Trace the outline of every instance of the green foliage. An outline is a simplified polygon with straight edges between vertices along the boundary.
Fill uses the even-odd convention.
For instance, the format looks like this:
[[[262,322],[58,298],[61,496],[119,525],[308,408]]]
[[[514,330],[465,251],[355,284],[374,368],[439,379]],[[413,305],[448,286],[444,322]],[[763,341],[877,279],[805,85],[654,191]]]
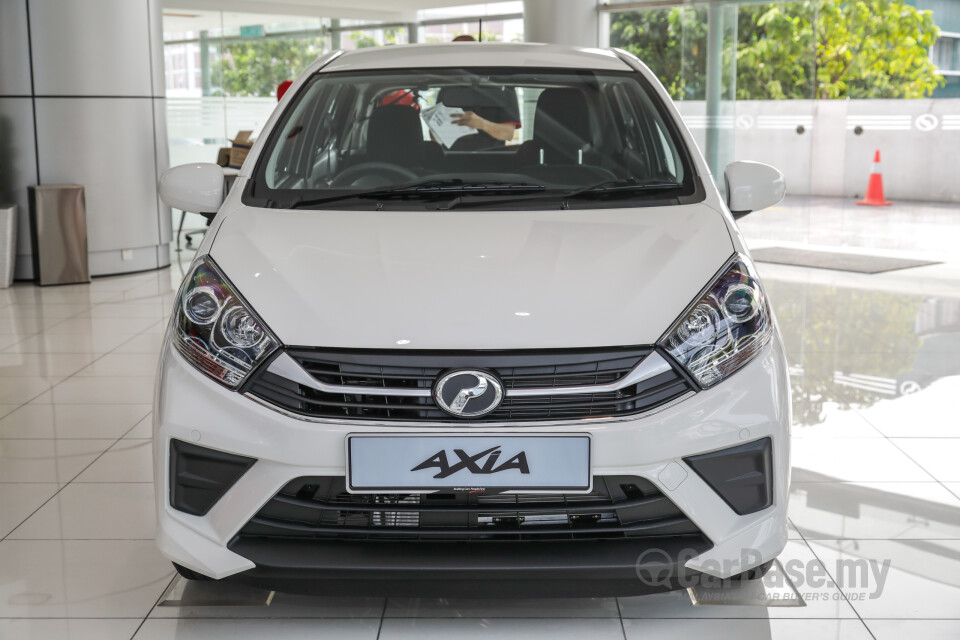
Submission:
[[[274,96],[278,85],[284,81],[293,79],[319,56],[324,50],[322,41],[319,37],[315,39],[299,38],[265,38],[224,44],[220,59],[212,64],[213,80],[220,80],[225,94],[233,96]]]
[[[355,31],[350,33],[350,38],[356,45],[357,49],[381,46],[380,42],[368,32],[360,31]],[[394,28],[384,29],[383,38],[383,44],[398,44],[399,29]]]
[[[940,34],[930,11],[920,11],[899,0],[862,0],[846,4],[832,0],[822,3],[817,23],[818,35],[816,76],[819,98],[921,98],[943,84],[943,78],[935,74],[935,67],[929,59],[928,51]]]
[[[945,82],[929,59],[928,51],[940,33],[931,12],[918,10],[901,0],[808,0],[800,2],[747,5],[739,7],[737,37],[737,99],[766,99],[921,98]],[[612,26],[611,43],[631,51],[653,68],[674,98],[702,98],[706,42],[705,9],[676,8],[615,14]]]
[[[892,384],[901,375],[915,367],[920,343],[914,328],[925,298],[918,296],[769,280],[764,283],[776,314],[791,370],[794,424],[800,427],[822,423],[826,416],[824,405],[830,403],[844,409],[870,406],[887,396],[872,390],[841,384],[837,375],[865,375],[889,380]]]
[[[738,20],[737,81],[737,99],[810,99],[816,94],[813,80],[815,64],[814,57],[815,47],[814,24],[817,18],[817,2],[800,2],[788,4],[779,4],[741,7]]]
[[[483,30],[481,33],[481,38],[479,39],[483,42],[498,42],[502,41],[502,34],[487,30]]]
[[[704,99],[705,79],[703,72],[706,62],[707,11],[705,7],[689,8],[680,7],[667,10],[654,10],[613,14],[610,42],[612,46],[622,48],[632,53],[647,64],[658,75],[673,98],[680,99]]]

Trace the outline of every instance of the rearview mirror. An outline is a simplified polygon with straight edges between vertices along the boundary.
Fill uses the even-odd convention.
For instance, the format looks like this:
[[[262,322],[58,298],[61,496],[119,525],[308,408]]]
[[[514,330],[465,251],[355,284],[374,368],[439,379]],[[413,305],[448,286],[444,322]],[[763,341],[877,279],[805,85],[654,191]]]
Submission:
[[[162,174],[159,181],[159,196],[164,203],[174,208],[193,213],[206,214],[216,214],[224,200],[224,176],[222,168],[218,164],[206,163],[193,163],[177,166],[169,169]]]
[[[777,169],[767,164],[749,161],[738,161],[727,165],[724,173],[728,206],[734,217],[738,219],[750,213],[778,204],[785,196],[785,183],[783,174]]]

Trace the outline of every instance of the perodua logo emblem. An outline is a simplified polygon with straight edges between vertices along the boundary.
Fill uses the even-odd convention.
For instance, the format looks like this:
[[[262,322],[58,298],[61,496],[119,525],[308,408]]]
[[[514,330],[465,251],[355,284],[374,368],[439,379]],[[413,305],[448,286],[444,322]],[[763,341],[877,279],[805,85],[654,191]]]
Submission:
[[[459,417],[467,418],[483,416],[495,410],[501,403],[503,396],[503,386],[492,373],[470,370],[451,371],[439,379],[434,387],[434,398],[438,406],[449,414]]]

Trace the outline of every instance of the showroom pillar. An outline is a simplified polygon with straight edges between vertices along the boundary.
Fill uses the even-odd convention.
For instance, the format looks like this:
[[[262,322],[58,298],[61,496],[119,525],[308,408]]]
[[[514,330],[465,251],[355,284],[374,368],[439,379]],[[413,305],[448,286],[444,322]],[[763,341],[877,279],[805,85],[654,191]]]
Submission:
[[[165,113],[161,0],[5,0],[0,3],[0,199],[20,205],[16,276],[19,280],[32,278],[27,201],[27,185],[73,183],[85,186],[90,273],[95,276],[154,269],[168,265],[171,234],[171,211],[156,198],[157,177],[168,165]]]
[[[722,178],[726,165],[734,160],[734,124],[736,100],[736,55],[738,9],[736,4],[725,4],[711,3],[707,8],[708,21],[706,51],[705,90],[706,123],[704,156],[722,192],[726,189]],[[723,65],[725,54],[728,61],[727,66]]]
[[[603,30],[602,26],[606,21],[606,14],[600,16],[597,0],[566,0],[559,2],[552,0],[524,0],[524,40],[528,42],[537,42],[586,47],[606,47],[609,36],[609,29]]]

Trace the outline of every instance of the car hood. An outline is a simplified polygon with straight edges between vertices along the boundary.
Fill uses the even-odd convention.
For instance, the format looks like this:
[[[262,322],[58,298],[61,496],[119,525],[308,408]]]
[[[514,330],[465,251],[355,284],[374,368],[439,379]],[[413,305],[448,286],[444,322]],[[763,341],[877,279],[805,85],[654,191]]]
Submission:
[[[629,209],[506,212],[492,211],[287,211],[241,207],[223,219],[209,254],[280,340],[287,345],[362,348],[463,349],[552,348],[653,344],[663,334],[735,250],[722,214],[703,204]]]

